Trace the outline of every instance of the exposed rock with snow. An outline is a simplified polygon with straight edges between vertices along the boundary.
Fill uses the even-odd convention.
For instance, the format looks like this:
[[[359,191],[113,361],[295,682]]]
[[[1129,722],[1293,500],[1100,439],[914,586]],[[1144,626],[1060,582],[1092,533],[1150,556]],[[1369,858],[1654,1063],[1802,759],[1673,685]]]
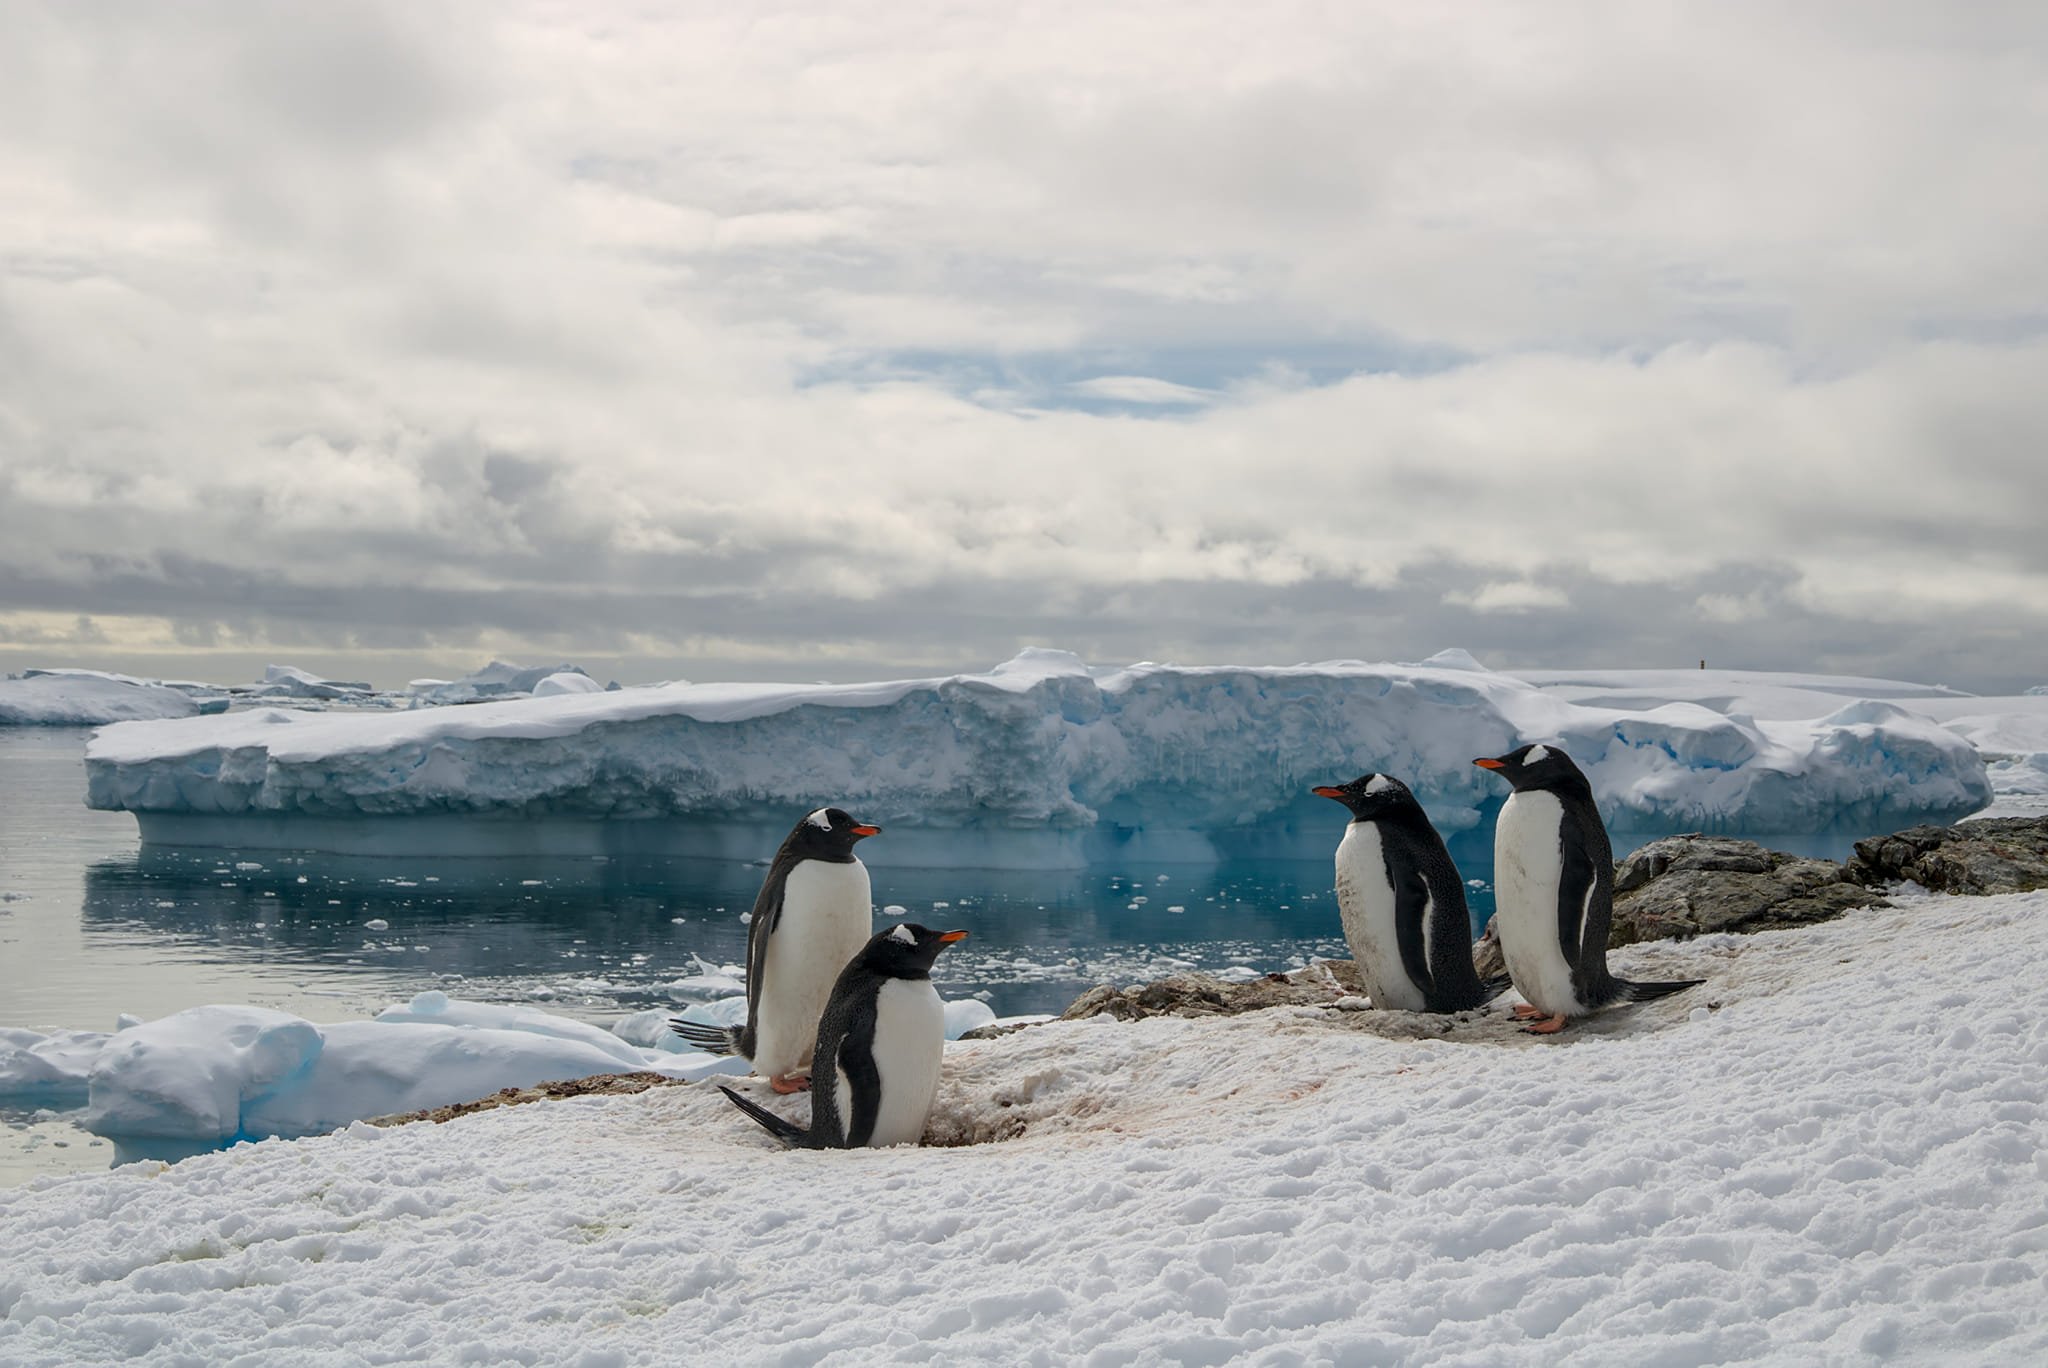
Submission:
[[[1875,886],[1906,879],[1939,892],[1980,894],[2024,891],[2048,887],[2048,818],[2003,818],[1962,823],[1951,827],[1923,826],[1857,842],[1847,877]]]
[[[1060,1020],[1080,1020],[1101,1015],[1125,1022],[1155,1016],[1187,1017],[1233,1015],[1280,1006],[1324,1006],[1364,993],[1354,962],[1319,960],[1304,969],[1287,974],[1267,974],[1240,983],[1201,973],[1178,974],[1143,984],[1120,988],[1105,983],[1087,991],[1061,1014]]]
[[[1669,937],[1687,937],[1715,931],[1746,932],[1829,920],[1853,908],[1885,904],[1870,887],[1850,880],[1839,863],[1767,850],[1757,842],[1693,834],[1663,838],[1637,849],[1617,864],[1610,944],[1617,946]]]

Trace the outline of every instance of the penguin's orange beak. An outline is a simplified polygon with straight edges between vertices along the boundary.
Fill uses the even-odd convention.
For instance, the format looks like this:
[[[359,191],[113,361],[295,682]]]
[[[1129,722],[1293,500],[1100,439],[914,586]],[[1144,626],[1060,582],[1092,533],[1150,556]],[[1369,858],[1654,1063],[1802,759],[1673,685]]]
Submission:
[[[1340,788],[1332,786],[1318,786],[1310,790],[1314,795],[1332,799],[1342,799],[1345,795]]]
[[[949,931],[939,935],[938,940],[943,943],[951,943],[964,939],[969,935],[968,931],[963,929]]]
[[[878,826],[865,824],[860,824],[850,828],[852,834],[859,838],[869,837],[880,833],[882,829]]]
[[[1475,766],[1490,770],[1499,770],[1506,767],[1502,760],[1493,758],[1479,758],[1472,761]]]

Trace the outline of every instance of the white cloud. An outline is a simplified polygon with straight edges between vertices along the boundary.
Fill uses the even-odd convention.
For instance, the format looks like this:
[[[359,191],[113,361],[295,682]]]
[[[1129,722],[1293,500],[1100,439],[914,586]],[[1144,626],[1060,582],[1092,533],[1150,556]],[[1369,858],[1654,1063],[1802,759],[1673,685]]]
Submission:
[[[1525,582],[1489,582],[1472,591],[1452,591],[1444,596],[1444,602],[1467,607],[1478,613],[1525,613],[1538,609],[1564,609],[1570,606],[1569,595],[1555,587]]]
[[[1019,24],[995,10],[877,3],[865,6],[332,7],[313,24],[186,6],[175,25],[63,6],[25,17],[0,55],[0,463],[0,568],[43,642],[82,612],[220,641],[305,631],[361,639],[541,639],[568,649],[617,602],[638,647],[711,641],[736,659],[775,651],[759,633],[798,619],[814,656],[920,659],[957,594],[1086,623],[1131,608],[1123,654],[1372,651],[1326,638],[1325,594],[1400,595],[1409,629],[1491,651],[1539,621],[1559,651],[1669,627],[1597,616],[1603,592],[1704,623],[1882,624],[1899,672],[1928,638],[1892,626],[2042,615],[2048,560],[2034,527],[2047,500],[2046,181],[2031,173],[2048,124],[2027,72],[2048,46],[2035,10],[1722,6],[1619,22],[1610,8],[1326,7],[1205,11],[1161,4],[1051,5]],[[902,620],[800,619],[819,587]],[[315,622],[263,584],[333,590]],[[1724,587],[1731,566],[1781,566],[1783,582]],[[758,606],[728,623],[698,620],[721,595]],[[1187,585],[1211,617],[1166,622]],[[1268,596],[1223,618],[1225,586]],[[541,592],[579,596],[552,623]]]

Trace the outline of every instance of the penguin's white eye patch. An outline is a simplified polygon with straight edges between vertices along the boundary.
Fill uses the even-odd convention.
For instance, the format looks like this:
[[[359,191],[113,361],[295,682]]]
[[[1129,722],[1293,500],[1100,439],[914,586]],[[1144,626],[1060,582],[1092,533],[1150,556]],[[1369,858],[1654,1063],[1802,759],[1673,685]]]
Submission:
[[[1386,776],[1376,774],[1363,791],[1367,795],[1374,795],[1390,791],[1393,787],[1392,782]]]
[[[1524,760],[1524,765],[1533,765],[1541,762],[1549,757],[1549,752],[1546,747],[1539,744],[1531,749]]]
[[[905,924],[898,924],[888,934],[890,939],[909,945],[915,945],[915,937]]]
[[[830,831],[831,823],[827,809],[818,809],[811,813],[806,820],[809,824],[821,830]]]

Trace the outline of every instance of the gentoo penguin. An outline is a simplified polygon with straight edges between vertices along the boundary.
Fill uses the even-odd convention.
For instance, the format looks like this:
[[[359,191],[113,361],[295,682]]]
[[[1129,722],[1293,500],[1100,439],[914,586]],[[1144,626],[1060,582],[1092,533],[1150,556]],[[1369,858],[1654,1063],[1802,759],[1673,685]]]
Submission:
[[[745,1056],[779,1094],[805,1089],[819,1020],[839,974],[867,941],[872,930],[872,896],[868,871],[852,851],[856,842],[881,831],[877,826],[860,823],[839,807],[815,809],[798,822],[778,850],[752,908],[746,983],[749,1016],[742,1027],[715,1027],[672,1017],[671,1028],[702,1050]]]
[[[1495,838],[1496,925],[1509,976],[1528,1005],[1515,1008],[1517,1017],[1536,1018],[1524,1029],[1537,1034],[1556,1033],[1572,1018],[1622,1001],[1650,1001],[1704,981],[1633,982],[1612,977],[1605,964],[1614,889],[1611,847],[1586,776],[1561,748],[1533,743],[1499,757],[1475,759],[1474,764],[1505,777],[1515,788],[1498,815]]]
[[[726,1087],[721,1089],[731,1101],[786,1145],[810,1148],[848,1148],[915,1143],[921,1138],[936,1090],[944,1044],[944,1010],[929,975],[939,951],[969,934],[964,929],[941,932],[904,922],[874,936],[838,977],[817,1030],[811,1126],[802,1129]]]
[[[1353,814],[1335,856],[1335,885],[1345,937],[1374,1006],[1386,1009],[1446,1013],[1479,1007],[1507,985],[1483,986],[1473,966],[1469,914],[1458,870],[1418,801],[1401,780],[1370,772],[1342,786],[1316,786],[1314,793],[1343,803]]]

